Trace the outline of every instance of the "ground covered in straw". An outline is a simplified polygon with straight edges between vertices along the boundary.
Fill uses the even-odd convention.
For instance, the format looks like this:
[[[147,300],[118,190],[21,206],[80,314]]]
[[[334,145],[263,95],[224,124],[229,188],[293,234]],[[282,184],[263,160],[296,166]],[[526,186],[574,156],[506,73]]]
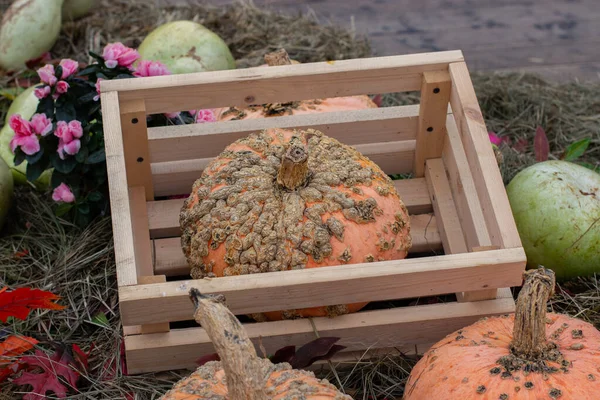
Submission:
[[[187,370],[127,377],[122,361],[122,337],[119,317],[110,219],[99,220],[82,231],[53,216],[47,194],[20,187],[15,194],[14,208],[0,238],[0,286],[41,288],[59,294],[67,307],[64,311],[33,312],[27,320],[3,327],[1,336],[18,333],[36,337],[47,350],[54,341],[80,345],[86,351],[91,348],[90,369],[77,394],[68,397],[72,399],[132,399],[158,398]],[[260,64],[265,53],[281,47],[286,48],[292,58],[304,62],[365,57],[373,54],[367,41],[341,28],[319,23],[311,16],[285,16],[258,9],[247,3],[238,3],[226,8],[192,5],[175,8],[157,8],[140,1],[102,1],[97,13],[79,21],[65,24],[61,37],[52,52],[53,58],[68,57],[88,62],[87,50],[99,51],[107,42],[118,41],[134,47],[157,25],[176,19],[193,19],[214,30],[228,43],[241,68]],[[513,74],[509,75],[472,74],[476,90],[489,129],[510,139],[512,145],[524,138],[530,146],[518,149],[506,144],[501,146],[503,156],[502,173],[506,184],[519,170],[535,161],[531,144],[537,125],[544,128],[550,141],[551,157],[559,157],[567,145],[585,137],[591,137],[592,141],[583,160],[597,165],[600,158],[600,85],[578,84],[552,85],[534,76]],[[378,360],[338,365],[337,376],[322,373],[331,381],[339,384],[357,399],[389,399],[401,397],[405,380],[415,359],[391,353]],[[600,327],[600,284],[597,278],[581,278],[561,286],[552,300],[552,309],[585,319]],[[31,71],[14,76],[0,76],[0,91],[9,90],[25,82]],[[414,95],[385,95],[384,105],[407,104],[418,100]],[[0,392],[0,398],[12,399],[21,397],[15,386],[5,385]],[[8,99],[0,97],[0,122],[10,102]]]

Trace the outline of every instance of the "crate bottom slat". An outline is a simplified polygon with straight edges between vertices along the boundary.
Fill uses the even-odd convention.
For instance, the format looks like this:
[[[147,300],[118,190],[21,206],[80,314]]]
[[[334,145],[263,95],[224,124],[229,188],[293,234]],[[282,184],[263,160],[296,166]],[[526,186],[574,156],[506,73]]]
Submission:
[[[500,315],[514,312],[515,304],[509,289],[499,289],[499,298],[480,302],[435,304],[362,312],[340,316],[335,318],[313,318],[315,326],[321,337],[329,336],[340,337],[339,345],[347,346],[346,351],[361,351],[369,349],[421,344],[434,342],[455,331],[485,316]],[[128,371],[134,374],[179,369],[192,368],[196,366],[195,361],[202,356],[214,352],[214,347],[203,328],[194,328],[176,329],[163,333],[126,336],[125,343]],[[245,329],[259,351],[259,339],[269,354],[282,347],[290,345],[298,346],[315,339],[315,333],[309,319],[292,320],[244,324]]]

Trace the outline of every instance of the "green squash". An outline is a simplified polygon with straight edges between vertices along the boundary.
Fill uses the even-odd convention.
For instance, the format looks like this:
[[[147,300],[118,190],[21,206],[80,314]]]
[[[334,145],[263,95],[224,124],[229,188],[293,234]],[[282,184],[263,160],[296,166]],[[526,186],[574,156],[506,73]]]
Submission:
[[[9,145],[15,133],[8,124],[9,118],[14,114],[19,114],[25,119],[30,119],[36,111],[39,101],[34,94],[35,87],[32,86],[27,89],[17,96],[9,108],[5,120],[5,124],[0,131],[0,156],[8,166],[12,172],[15,184],[22,185],[27,183],[26,174],[26,170],[27,162],[25,161],[18,166],[14,166],[14,155],[10,149]],[[51,170],[44,172],[34,183],[38,188],[43,189],[47,188],[50,184]]]
[[[528,266],[533,269],[539,264],[555,271],[557,279],[562,280],[573,278],[577,276],[589,276],[595,273],[600,273],[600,174],[582,166],[566,161],[553,160],[535,164],[519,172],[507,186],[507,192],[520,237],[527,256]]]
[[[183,20],[163,24],[154,30],[143,40],[138,49],[142,60],[159,61],[166,65],[172,74],[179,74],[232,69],[236,68],[235,61],[226,43],[216,34],[200,24],[190,21]]]

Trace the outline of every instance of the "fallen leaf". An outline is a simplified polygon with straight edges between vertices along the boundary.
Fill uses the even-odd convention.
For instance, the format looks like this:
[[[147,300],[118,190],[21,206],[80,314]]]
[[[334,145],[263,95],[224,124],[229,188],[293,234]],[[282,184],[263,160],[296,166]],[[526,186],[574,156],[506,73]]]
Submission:
[[[534,141],[534,148],[535,158],[537,162],[542,162],[548,160],[549,152],[549,143],[546,134],[544,130],[541,126],[537,126]]]
[[[36,339],[30,337],[11,335],[4,340],[0,345],[0,382],[2,382],[12,375],[23,369],[24,365],[18,357],[22,354],[32,349],[38,342]]]
[[[20,251],[15,252],[14,257],[15,259],[19,259],[24,257],[28,255],[29,254],[29,250],[25,249]]]
[[[514,150],[520,153],[524,153],[526,152],[529,145],[529,144],[527,140],[528,139],[522,138],[518,140],[517,141],[513,147]]]
[[[338,345],[334,350],[333,348],[335,343],[341,339],[338,337],[323,337],[314,340],[306,344],[299,348],[289,362],[293,368],[298,369],[305,368],[313,364],[316,360],[326,359],[346,347]],[[331,352],[332,348],[335,352]]]
[[[205,355],[201,357],[196,360],[196,364],[199,366],[201,366],[211,361],[220,361],[220,358],[218,354],[217,353],[213,353],[211,354]]]
[[[373,102],[379,107],[381,107],[382,101],[383,99],[381,94],[376,94],[372,99]]]
[[[37,289],[33,289],[25,287],[9,291],[5,287],[0,290],[0,321],[6,323],[9,317],[14,317],[21,320],[26,319],[32,309],[38,309],[61,310],[66,307],[53,301],[61,298],[53,293]]]
[[[75,362],[85,374],[88,370],[88,360],[95,345],[92,343],[87,353],[86,353],[76,344],[72,344],[73,354],[73,358]]]
[[[275,364],[284,362],[288,362],[292,359],[296,352],[296,346],[291,345],[293,346],[286,346],[282,348],[277,350],[276,352],[273,356],[269,357],[270,361],[274,363]]]
[[[40,397],[45,398],[48,391],[54,392],[58,398],[66,398],[67,388],[59,381],[59,376],[63,377],[71,387],[75,388],[80,374],[72,368],[73,358],[67,346],[59,346],[55,352],[50,356],[40,350],[37,349],[34,356],[25,356],[21,358],[21,362],[28,364],[28,371],[23,372],[21,376],[13,380],[14,384],[25,386],[28,385],[32,387],[31,391],[23,396],[23,400],[38,400]],[[40,373],[32,373],[39,368],[34,367],[38,367],[43,371]]]

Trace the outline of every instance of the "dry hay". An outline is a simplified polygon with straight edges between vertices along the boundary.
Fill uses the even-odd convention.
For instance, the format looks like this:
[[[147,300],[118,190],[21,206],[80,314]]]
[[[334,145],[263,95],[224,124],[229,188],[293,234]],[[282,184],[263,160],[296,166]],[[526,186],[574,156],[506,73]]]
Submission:
[[[3,327],[2,336],[15,332],[35,337],[42,341],[43,348],[49,348],[49,339],[78,344],[85,350],[94,342],[89,373],[79,393],[69,399],[125,399],[128,393],[135,393],[137,399],[156,399],[188,370],[128,376],[121,369],[121,336],[110,219],[99,220],[82,232],[51,214],[48,198],[25,187],[16,191],[14,208],[0,241],[0,285],[37,287],[60,294],[68,308],[62,311],[33,312],[28,319]],[[178,19],[194,19],[215,31],[226,41],[241,68],[261,64],[264,53],[280,47],[286,48],[292,57],[302,62],[365,57],[373,54],[366,40],[344,29],[320,23],[313,15],[287,16],[258,9],[247,1],[219,8],[198,3],[175,7],[158,8],[146,1],[104,0],[98,12],[79,21],[65,24],[61,37],[52,52],[53,58],[68,57],[88,62],[87,50],[99,51],[107,42],[118,41],[136,47],[147,33],[162,23]],[[584,137],[593,137],[585,160],[597,164],[600,154],[600,85],[571,84],[552,85],[532,75],[473,74],[474,85],[489,129],[501,135],[509,135],[514,143],[519,137],[532,141],[536,126],[543,125],[549,137],[553,156],[557,157],[567,144]],[[401,398],[404,383],[416,359],[398,353],[384,355],[374,360],[337,364],[338,376],[322,371],[331,382],[339,382],[356,399]],[[567,284],[552,298],[552,309],[585,319],[600,327],[600,285],[597,278],[581,278]],[[502,171],[506,183],[519,170],[535,161],[530,149],[522,155],[503,145],[504,160]],[[410,104],[419,100],[416,94],[396,94],[384,96],[384,105]],[[0,391],[0,399],[21,398],[15,387],[6,384]],[[0,76],[0,90],[16,85],[14,76]],[[9,102],[0,97],[0,125]],[[108,325],[97,318],[100,312],[106,314]],[[2,1],[0,6],[5,8],[8,2]],[[30,253],[17,257],[26,249]]]

